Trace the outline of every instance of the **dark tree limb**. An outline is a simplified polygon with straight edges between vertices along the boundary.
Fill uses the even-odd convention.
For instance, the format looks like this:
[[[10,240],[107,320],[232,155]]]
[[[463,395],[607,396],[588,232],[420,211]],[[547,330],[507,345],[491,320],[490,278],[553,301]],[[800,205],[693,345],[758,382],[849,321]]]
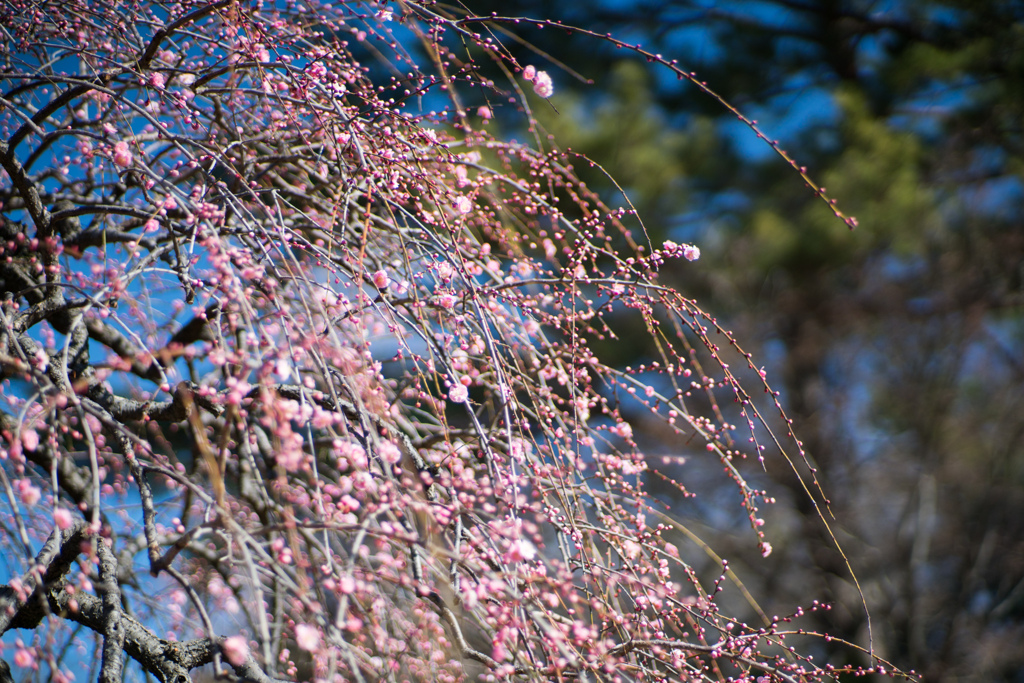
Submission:
[[[29,178],[23,167],[14,155],[15,142],[9,147],[7,143],[0,141],[0,164],[8,174],[14,187],[25,202],[25,208],[32,219],[40,236],[48,236],[50,229],[50,214],[42,202],[35,184]]]
[[[99,559],[100,588],[102,592],[103,621],[103,640],[100,683],[119,683],[122,675],[125,632],[122,621],[121,595],[117,574],[117,561],[104,539],[98,539],[97,548]]]
[[[192,382],[182,381],[176,385],[173,398],[168,401],[139,401],[116,396],[97,384],[89,392],[88,399],[95,407],[107,413],[117,421],[128,421],[146,419],[177,422],[187,419],[190,400],[215,416],[220,416],[224,409],[208,397],[198,392],[199,387]]]
[[[90,338],[103,344],[112,350],[122,358],[129,360],[133,374],[155,382],[161,378],[161,369],[158,363],[152,360],[147,360],[148,352],[140,351],[134,343],[111,325],[97,318],[87,318],[85,322]]]
[[[20,585],[0,587],[0,635],[10,628],[34,628],[49,611],[45,594],[50,587],[63,584],[64,579],[81,550],[81,544],[86,539],[88,526],[79,520],[66,530],[55,529],[35,558],[35,567],[20,581]]]

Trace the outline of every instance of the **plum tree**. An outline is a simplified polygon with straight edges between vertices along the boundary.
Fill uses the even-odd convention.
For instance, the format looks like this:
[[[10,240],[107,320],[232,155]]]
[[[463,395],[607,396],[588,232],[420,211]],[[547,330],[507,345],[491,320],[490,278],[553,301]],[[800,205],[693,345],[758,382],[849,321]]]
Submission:
[[[196,668],[212,664],[215,675],[255,681],[286,680],[826,680],[849,668],[813,664],[807,651],[789,646],[789,616],[748,621],[723,609],[719,598],[731,572],[700,578],[686,558],[702,545],[648,489],[649,476],[665,479],[687,498],[684,459],[712,460],[723,471],[765,557],[772,551],[760,511],[772,498],[753,483],[760,458],[804,455],[764,375],[728,332],[686,295],[658,283],[658,271],[668,260],[696,261],[697,245],[649,242],[626,197],[599,197],[579,180],[573,165],[596,163],[563,150],[537,126],[532,108],[558,106],[551,68],[519,63],[502,47],[516,21],[476,16],[433,3],[221,2],[7,3],[4,9],[0,344],[4,547],[10,577],[0,596],[0,630],[29,629],[12,644],[14,665],[28,675],[71,681],[78,661],[106,683],[129,675],[187,682]],[[638,367],[606,365],[594,350],[624,335],[647,336],[652,356]],[[641,430],[675,434],[679,450],[652,459]],[[525,141],[488,131],[525,123]],[[626,420],[627,404],[647,417]]]

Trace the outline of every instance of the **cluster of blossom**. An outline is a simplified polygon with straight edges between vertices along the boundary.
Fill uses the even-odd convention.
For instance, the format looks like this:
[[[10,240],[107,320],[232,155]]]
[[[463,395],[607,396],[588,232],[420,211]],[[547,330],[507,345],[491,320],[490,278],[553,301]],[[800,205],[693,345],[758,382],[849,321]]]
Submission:
[[[701,253],[699,248],[693,245],[680,245],[671,241],[665,241],[663,244],[663,250],[665,254],[671,257],[677,257],[681,256],[690,261],[694,261],[699,259]]]
[[[537,69],[533,65],[529,65],[523,69],[522,75],[525,80],[532,83],[535,93],[541,97],[546,99],[552,96],[554,92],[553,82],[551,77],[546,71]]]

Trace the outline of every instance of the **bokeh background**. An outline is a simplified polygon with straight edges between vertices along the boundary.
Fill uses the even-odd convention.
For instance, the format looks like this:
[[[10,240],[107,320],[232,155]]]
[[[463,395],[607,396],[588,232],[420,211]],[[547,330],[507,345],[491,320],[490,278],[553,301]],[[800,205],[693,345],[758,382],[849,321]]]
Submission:
[[[599,160],[630,195],[655,245],[666,239],[696,243],[705,254],[696,266],[684,262],[664,278],[717,314],[767,370],[831,500],[832,529],[856,572],[872,618],[876,652],[928,681],[1024,681],[1024,103],[1024,3],[986,0],[934,1],[780,0],[759,2],[504,0],[466,3],[476,12],[548,18],[614,35],[678,61],[765,129],[860,223],[852,233],[772,150],[712,99],[668,72],[598,40],[522,23],[515,30],[525,41],[505,41],[520,62],[550,71],[557,95],[534,113],[560,145]],[[767,517],[774,554],[763,560],[740,525],[714,517],[736,507],[726,492],[700,491],[701,505],[679,501],[679,509],[738,573],[769,614],[820,598],[833,606],[804,616],[798,625],[867,645],[867,620],[849,571],[790,466],[770,458],[763,477],[779,501]],[[627,365],[643,359],[648,350],[622,338],[602,354]],[[602,173],[579,166],[588,184],[615,204],[615,189]],[[823,659],[857,661],[856,652],[817,640]],[[641,434],[649,451],[672,453],[672,442],[653,429]],[[522,117],[503,119],[499,100],[493,127],[522,125]],[[679,476],[691,486],[699,468]]]

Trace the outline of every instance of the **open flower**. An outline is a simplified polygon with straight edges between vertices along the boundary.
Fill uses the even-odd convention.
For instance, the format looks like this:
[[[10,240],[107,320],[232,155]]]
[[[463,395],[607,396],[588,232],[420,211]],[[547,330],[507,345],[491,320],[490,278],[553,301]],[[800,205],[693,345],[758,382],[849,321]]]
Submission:
[[[222,651],[228,662],[234,666],[241,666],[247,660],[249,653],[249,649],[246,640],[243,636],[234,636],[226,638],[222,644]]]
[[[18,647],[15,652],[14,659],[15,666],[22,668],[35,668],[36,660],[34,652],[28,648],[22,647]]]
[[[450,293],[445,293],[437,296],[437,304],[443,308],[449,310],[453,308],[457,302],[457,297]]]
[[[128,143],[124,141],[116,143],[113,150],[113,160],[116,165],[123,167],[127,167],[131,165],[133,160],[133,156],[130,150]]]
[[[15,483],[15,486],[23,503],[28,507],[32,507],[36,505],[41,498],[41,490],[32,484],[28,480],[22,479]]]
[[[454,202],[454,206],[457,212],[464,215],[469,213],[473,209],[472,199],[463,195],[457,198]]]
[[[73,516],[71,512],[65,508],[58,508],[54,513],[54,521],[59,529],[64,530],[70,528],[73,523]]]
[[[449,399],[455,403],[465,403],[468,399],[468,389],[461,383],[453,384],[449,391]]]
[[[553,94],[553,83],[549,74],[545,71],[538,71],[534,80],[533,81],[533,87],[536,94],[543,98],[550,98]]]
[[[549,74],[545,71],[537,69],[532,65],[525,67],[522,74],[524,79],[533,83],[534,90],[540,97],[547,98],[551,97],[553,93],[553,83]]]
[[[316,627],[308,624],[297,624],[295,632],[297,645],[300,649],[308,651],[314,651],[320,646],[320,634]]]

